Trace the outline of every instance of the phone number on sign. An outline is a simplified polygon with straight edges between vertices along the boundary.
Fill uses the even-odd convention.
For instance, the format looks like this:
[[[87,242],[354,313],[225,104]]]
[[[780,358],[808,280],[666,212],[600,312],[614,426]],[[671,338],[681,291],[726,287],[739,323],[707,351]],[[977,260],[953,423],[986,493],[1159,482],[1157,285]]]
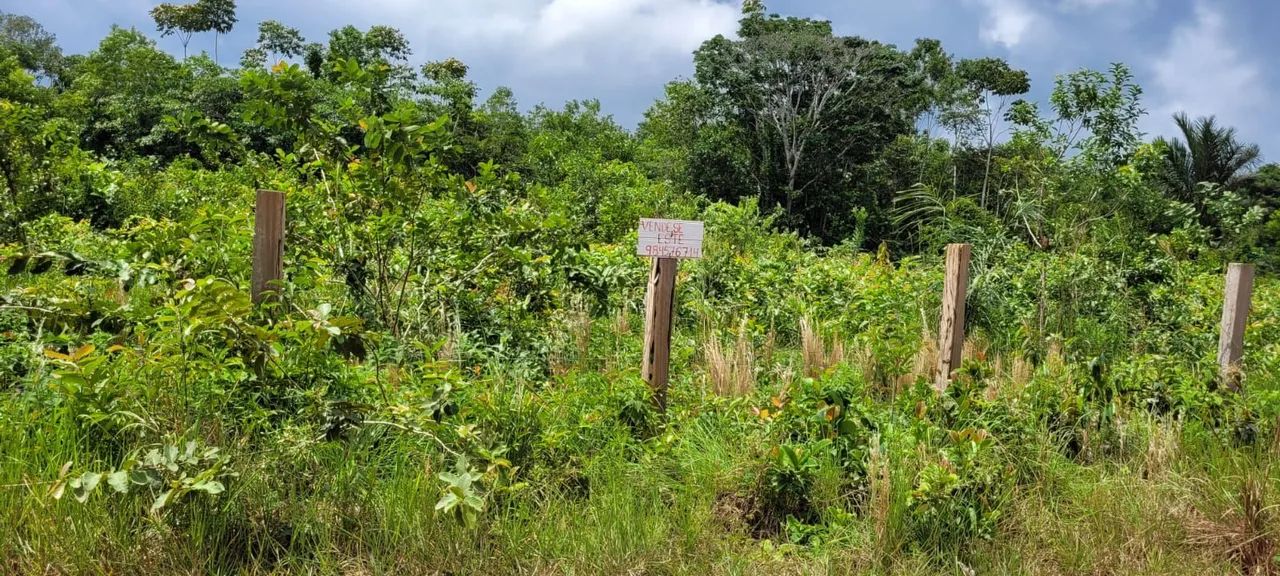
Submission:
[[[647,244],[641,247],[642,254],[646,256],[665,258],[696,258],[701,257],[701,247],[697,246],[684,246],[669,244],[656,244]]]

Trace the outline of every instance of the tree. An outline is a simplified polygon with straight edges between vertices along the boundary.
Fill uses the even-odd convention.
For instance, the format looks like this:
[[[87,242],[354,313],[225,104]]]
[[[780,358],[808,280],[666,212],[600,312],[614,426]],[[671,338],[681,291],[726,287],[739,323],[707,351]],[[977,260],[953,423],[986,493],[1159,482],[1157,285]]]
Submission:
[[[162,37],[177,35],[183,47],[183,58],[187,58],[187,51],[190,40],[195,33],[210,30],[211,26],[204,12],[198,4],[176,4],[164,3],[153,8],[150,13]]]
[[[37,101],[39,94],[33,83],[34,78],[25,72],[18,57],[0,53],[0,138],[0,176],[6,192],[7,205],[0,212],[0,222],[6,230],[18,230],[24,206],[21,193],[30,178],[30,174],[37,163],[31,159],[38,156],[38,131],[42,119]],[[4,241],[14,240],[6,233],[0,237]]]
[[[960,188],[957,149],[961,144],[969,142],[979,134],[984,112],[977,97],[958,73],[955,59],[943,49],[940,41],[925,38],[917,40],[910,54],[914,74],[920,82],[919,94],[923,116],[919,124],[923,127],[922,142],[918,143],[913,154],[917,161],[916,179],[911,184],[927,184],[925,177],[930,170],[931,158],[936,160],[938,154],[929,152],[935,148],[930,142],[937,127],[948,135],[945,166],[933,166],[946,170],[946,177],[937,177],[932,184],[937,191],[945,189],[948,181],[954,199]]]
[[[235,0],[199,0],[196,6],[201,13],[204,20],[205,30],[212,30],[215,34],[215,63],[218,59],[218,40],[220,35],[230,33],[237,21]]]
[[[1084,69],[1057,77],[1049,101],[1053,117],[1042,118],[1035,104],[1020,100],[1013,104],[1006,119],[1014,126],[1012,139],[1002,146],[1010,152],[998,160],[1007,188],[1001,188],[1007,201],[994,208],[1015,231],[1026,232],[1028,241],[1040,248],[1086,241],[1098,222],[1123,223],[1131,229],[1156,231],[1165,203],[1140,181],[1144,168],[1152,164],[1150,151],[1142,151],[1142,135],[1137,123],[1144,114],[1140,101],[1141,91],[1128,68],[1121,64],[1113,64],[1107,73]]]
[[[1058,157],[1063,157],[1072,148],[1077,146],[1087,162],[1094,167],[1103,171],[1110,171],[1129,161],[1134,152],[1142,143],[1142,134],[1137,125],[1138,121],[1146,112],[1141,106],[1142,88],[1134,83],[1131,71],[1123,64],[1113,63],[1108,75],[1094,70],[1082,70],[1060,76],[1056,79],[1050,102],[1062,126],[1058,129],[1064,138],[1059,144]]]
[[[376,25],[363,32],[353,26],[348,26],[329,32],[328,60],[333,61],[347,59],[355,60],[363,69],[376,64],[391,65],[403,65],[412,53],[408,41],[400,31],[388,26]]]
[[[18,58],[0,49],[0,193],[0,242],[24,240],[24,226],[51,212],[56,212],[78,219],[86,219],[100,225],[119,224],[108,215],[102,181],[93,177],[100,161],[76,147],[77,132],[73,120],[59,116],[61,102],[55,102],[60,93],[37,85],[34,76],[24,70]]]
[[[323,67],[326,57],[326,50],[323,44],[316,42],[311,42],[306,45],[304,49],[303,59],[307,70],[311,73],[314,78],[320,78],[323,72]]]
[[[858,205],[874,204],[877,200],[859,196],[865,164],[900,134],[909,133],[919,110],[918,88],[905,55],[894,48],[861,38],[833,36],[830,22],[762,15],[761,6],[751,5],[741,22],[738,41],[719,36],[706,42],[695,54],[695,79],[711,100],[705,122],[735,125],[733,130],[706,131],[708,135],[733,135],[750,157],[748,173],[762,207],[783,210],[786,224],[830,240],[847,236],[858,223]],[[738,198],[744,191],[722,191],[723,197]],[[716,162],[721,168],[734,162]]]
[[[477,92],[476,84],[467,79],[468,68],[466,64],[455,58],[449,58],[444,60],[429,62],[422,66],[422,76],[425,81],[418,87],[418,91],[425,97],[425,103],[433,115],[447,114],[450,118],[455,135],[473,131],[474,127],[470,118]]]
[[[421,69],[422,80],[415,89],[422,96],[419,103],[426,118],[448,117],[450,130],[457,145],[443,154],[443,161],[453,171],[474,177],[479,167],[486,162],[493,162],[513,170],[523,155],[525,142],[524,119],[518,111],[512,92],[508,88],[498,87],[486,102],[477,105],[478,86],[466,76],[470,68],[456,57],[425,63]]]
[[[566,156],[589,158],[596,166],[611,161],[629,162],[634,158],[635,144],[629,134],[608,115],[602,112],[599,101],[591,100],[585,102],[575,101],[566,102],[562,110],[555,110],[542,105],[535,107],[528,115],[530,138],[525,166],[532,182],[551,186],[564,180],[568,165],[563,161]]]
[[[16,56],[19,66],[40,80],[54,81],[63,71],[64,63],[63,53],[56,43],[56,37],[32,18],[0,11],[0,52],[8,52]]]
[[[1263,166],[1242,182],[1244,191],[1255,204],[1263,205],[1273,209],[1280,209],[1280,164],[1272,163]]]
[[[934,127],[940,127],[952,133],[954,142],[959,140],[968,131],[963,128],[976,123],[977,110],[974,101],[965,91],[964,86],[956,72],[956,66],[951,55],[946,52],[938,40],[924,38],[917,41],[910,54],[910,59],[921,84],[918,95],[922,100],[924,136],[931,137]]]
[[[1196,193],[1199,183],[1211,183],[1230,188],[1240,185],[1252,167],[1258,162],[1261,154],[1258,146],[1238,141],[1235,128],[1219,125],[1214,116],[1202,117],[1193,120],[1184,113],[1177,113],[1173,118],[1182,136],[1182,140],[1160,138],[1156,141],[1165,147],[1166,183],[1172,193],[1181,200],[1193,202],[1198,208],[1203,208],[1203,199]]]
[[[517,167],[521,158],[525,155],[529,139],[524,117],[520,112],[513,91],[506,86],[499,86],[485,101],[472,112],[477,128],[476,142],[472,146],[476,151],[473,156],[505,166]]]
[[[1004,60],[998,58],[962,59],[956,66],[956,74],[981,108],[983,117],[986,121],[986,128],[983,134],[982,146],[985,151],[985,159],[981,192],[980,205],[986,208],[993,155],[997,140],[1001,134],[999,128],[1004,119],[1004,112],[1009,103],[1009,97],[1027,93],[1030,88],[1028,75],[1025,71],[1014,69]]]
[[[191,38],[195,33],[215,31],[215,63],[218,55],[218,37],[231,31],[237,21],[235,13],[236,7],[235,0],[200,0],[190,4],[160,4],[149,11],[162,37],[177,35],[183,46],[184,60],[187,56],[187,49]]]
[[[675,81],[667,84],[664,98],[657,101],[646,111],[637,133],[641,143],[639,152],[640,160],[653,177],[674,183],[682,189],[712,191],[737,189],[746,184],[747,176],[741,166],[713,166],[712,158],[724,158],[718,147],[705,145],[716,140],[709,133],[727,124],[710,120],[712,98],[693,81]]]
[[[241,59],[241,67],[246,69],[263,67],[269,59],[274,61],[285,58],[294,58],[303,55],[307,47],[304,39],[300,31],[274,20],[268,20],[260,23],[258,27],[259,32],[256,45],[246,50]]]
[[[838,39],[815,36],[797,36],[769,35],[760,38],[750,49],[756,50],[765,64],[761,69],[763,83],[756,95],[757,114],[780,141],[787,188],[786,213],[792,214],[792,202],[819,178],[819,173],[801,183],[801,169],[808,162],[817,137],[832,128],[844,108],[854,103],[849,96],[859,82],[862,61],[868,53],[868,46],[842,42]]]
[[[259,24],[259,34],[257,42],[258,46],[274,55],[290,58],[302,55],[305,45],[305,41],[301,33],[296,28],[288,27],[275,20],[268,20]]]
[[[174,150],[175,138],[161,129],[161,118],[190,106],[191,72],[167,53],[158,49],[153,41],[137,31],[117,27],[74,69],[75,79],[68,91],[66,102],[78,104],[67,111],[83,128],[82,141],[85,149],[121,157],[143,154],[169,155]]]
[[[390,110],[394,99],[407,95],[412,86],[414,74],[407,61],[412,52],[407,40],[399,30],[388,26],[376,25],[363,32],[351,25],[330,32],[329,46],[324,58],[324,71],[330,81],[336,81],[343,77],[353,77],[357,72],[372,75],[372,81],[368,83],[361,98],[367,99],[370,109],[380,114]],[[309,68],[311,63],[309,53],[308,60]]]

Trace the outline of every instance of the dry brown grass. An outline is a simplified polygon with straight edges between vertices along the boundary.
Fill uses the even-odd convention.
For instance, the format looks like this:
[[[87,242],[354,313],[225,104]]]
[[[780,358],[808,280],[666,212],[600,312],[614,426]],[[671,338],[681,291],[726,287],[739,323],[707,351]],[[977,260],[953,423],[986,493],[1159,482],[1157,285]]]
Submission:
[[[1022,357],[1018,356],[1013,359],[1010,366],[1009,375],[1009,382],[1012,386],[1011,392],[1020,393],[1030,381],[1034,375],[1035,367],[1033,363]]]
[[[1182,454],[1179,439],[1181,435],[1181,425],[1176,419],[1152,421],[1147,432],[1147,448],[1143,459],[1142,472],[1143,479],[1151,479],[1159,477],[1170,469],[1172,465]]]
[[[1044,365],[1052,372],[1060,372],[1064,370],[1066,366],[1066,362],[1061,340],[1057,339],[1052,339],[1047,348]]]
[[[829,340],[825,339],[820,328],[806,317],[802,317],[800,321],[801,343],[804,374],[809,377],[817,377],[825,373],[832,368],[844,362],[845,356],[844,342],[836,336]]]
[[[732,350],[726,350],[715,330],[707,330],[703,350],[707,376],[713,391],[720,396],[743,396],[754,390],[756,369],[754,352],[747,327],[747,322],[744,318],[738,329],[735,343]]]
[[[775,370],[775,357],[777,350],[777,332],[771,327],[766,335],[759,359],[759,365],[766,370]]]
[[[581,369],[589,367],[591,337],[593,320],[589,307],[582,298],[574,298],[558,322],[558,328],[563,338],[549,353],[548,361],[553,375],[563,375],[575,368]]]
[[[850,354],[850,361],[861,368],[861,370],[864,382],[874,386],[880,383],[878,379],[878,366],[873,351],[870,346],[865,344],[854,349]]]
[[[912,382],[922,376],[931,381],[936,376],[939,359],[938,344],[936,336],[926,331],[922,335],[921,342],[915,355],[911,377]]]
[[[981,338],[970,336],[965,341],[963,348],[963,359],[985,361],[989,358],[989,342]]]
[[[1193,508],[1187,512],[1185,522],[1188,545],[1209,551],[1217,556],[1228,559],[1240,569],[1241,573],[1250,576],[1272,576],[1280,573],[1275,561],[1280,545],[1276,537],[1276,520],[1275,507],[1266,505],[1265,482],[1246,476],[1232,505],[1214,518],[1204,514]]]
[[[625,305],[621,305],[614,316],[613,327],[613,331],[616,336],[624,336],[629,334],[631,330],[630,316]]]
[[[872,442],[867,471],[870,480],[867,501],[867,516],[872,524],[873,541],[881,558],[891,557],[897,550],[892,515],[892,466],[888,459],[881,451],[878,440]]]
[[[1280,456],[1280,415],[1277,415],[1273,424],[1273,436],[1271,440],[1270,452],[1273,457]]]

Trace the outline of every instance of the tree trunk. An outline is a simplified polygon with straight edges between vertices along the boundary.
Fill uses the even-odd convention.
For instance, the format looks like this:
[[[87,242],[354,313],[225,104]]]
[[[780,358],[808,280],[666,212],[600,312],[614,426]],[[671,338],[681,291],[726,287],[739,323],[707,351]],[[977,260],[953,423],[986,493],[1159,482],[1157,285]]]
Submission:
[[[15,224],[21,223],[22,219],[21,209],[16,170],[12,167],[15,165],[6,158],[0,164],[0,172],[5,180],[6,187],[13,207],[13,214],[18,220]],[[26,241],[25,231],[21,225],[16,225],[18,239],[25,244]]]
[[[993,143],[989,140],[987,148],[987,152],[985,164],[984,175],[981,197],[981,206],[985,209],[987,206],[987,199],[989,179],[991,165],[993,153]]]

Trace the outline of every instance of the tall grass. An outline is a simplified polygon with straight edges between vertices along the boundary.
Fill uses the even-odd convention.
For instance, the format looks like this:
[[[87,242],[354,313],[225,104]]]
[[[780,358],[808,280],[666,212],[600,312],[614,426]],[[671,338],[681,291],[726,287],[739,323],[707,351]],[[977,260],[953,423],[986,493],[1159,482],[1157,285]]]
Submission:
[[[148,513],[151,494],[93,494],[84,505],[49,493],[66,462],[83,471],[116,464],[100,446],[112,444],[70,410],[11,397],[0,403],[0,527],[0,574],[947,574],[1276,574],[1280,523],[1279,443],[1269,428],[1257,442],[1242,443],[1226,428],[1190,414],[1152,414],[1139,403],[1120,403],[1108,425],[1085,419],[1072,425],[1091,431],[1076,450],[1053,425],[1078,397],[1078,380],[1087,377],[1054,347],[1039,364],[971,342],[970,354],[989,376],[980,392],[933,406],[909,396],[913,387],[930,382],[938,354],[927,332],[921,339],[905,373],[878,389],[883,360],[867,349],[849,355],[838,332],[802,317],[795,342],[779,346],[772,331],[762,336],[742,320],[676,341],[672,414],[641,416],[625,394],[633,389],[637,334],[624,311],[606,325],[580,310],[565,315],[559,361],[545,378],[496,364],[477,376],[465,399],[502,418],[465,422],[480,427],[509,427],[509,437],[542,447],[543,457],[520,472],[523,487],[489,497],[477,526],[464,526],[434,509],[442,486],[436,476],[452,462],[431,439],[366,424],[333,441],[289,421],[270,433],[230,431],[231,415],[184,416],[200,436],[225,447],[237,472],[222,495],[191,495],[159,514]],[[955,465],[938,451],[951,434],[986,426],[1000,447],[998,473],[1018,480],[999,506],[998,528],[987,536],[961,539],[940,531],[927,539],[956,538],[945,546],[924,545],[917,496],[927,464]],[[816,519],[759,529],[761,492],[779,445],[812,441],[809,430],[835,417],[837,404],[873,421],[855,447],[866,451],[846,462],[820,457],[809,497]],[[379,371],[381,384],[424,403],[410,366]],[[788,370],[813,377],[823,395],[817,404],[787,412],[801,380],[780,376]],[[150,393],[178,407],[176,391],[157,385]],[[1266,371],[1251,378],[1257,394],[1270,393]],[[961,410],[984,410],[981,421]]]

